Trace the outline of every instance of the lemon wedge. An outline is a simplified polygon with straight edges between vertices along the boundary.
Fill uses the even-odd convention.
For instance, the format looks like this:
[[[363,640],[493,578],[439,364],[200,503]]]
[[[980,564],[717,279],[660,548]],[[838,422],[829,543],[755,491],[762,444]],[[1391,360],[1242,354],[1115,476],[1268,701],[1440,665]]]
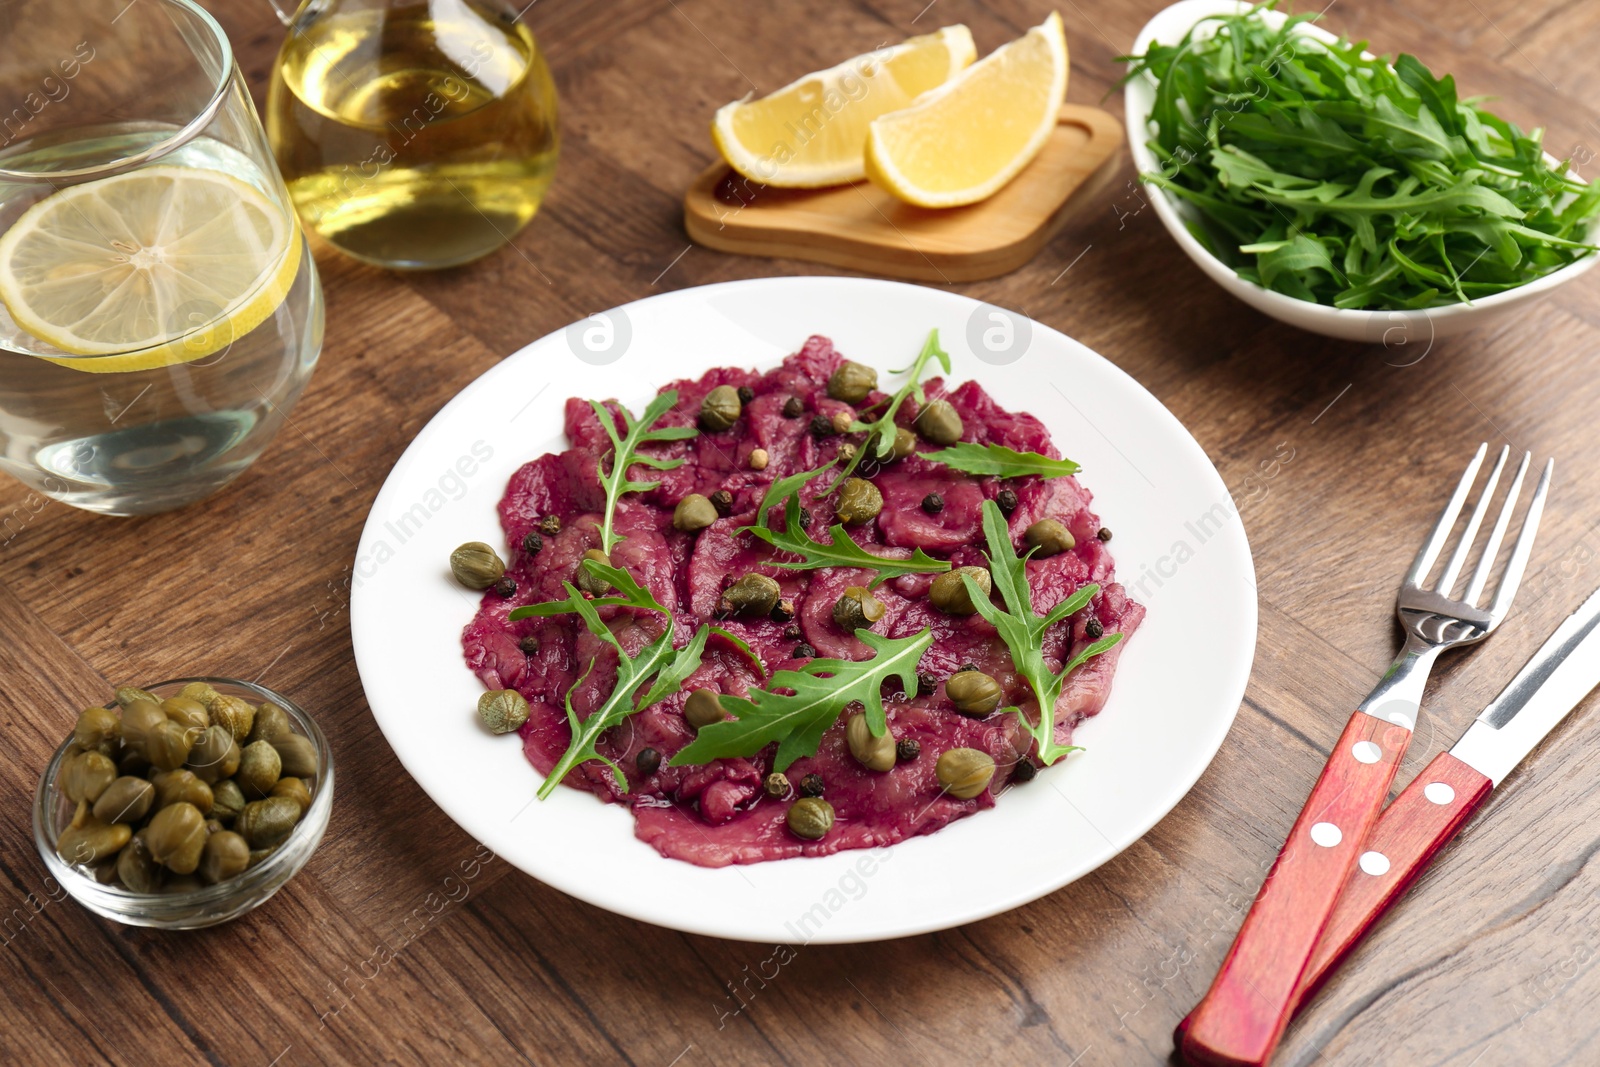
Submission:
[[[63,189],[30,206],[0,239],[0,299],[16,324],[38,339],[66,353],[95,359],[55,358],[51,362],[83,371],[107,373],[147,370],[194,360],[219,352],[266,320],[285,299],[299,269],[302,245],[297,223],[257,187],[220,171],[177,166],[155,166]]]
[[[902,110],[886,113],[870,123],[865,159],[868,176],[903,201],[923,207],[950,207],[973,203],[991,196],[1021,171],[1041,149],[1055,127],[1068,82],[1068,52],[1059,15],[1053,12],[1044,23],[1000,48]]]
[[[966,26],[956,25],[854,58],[829,69],[807,75],[761,99],[733,101],[718,110],[712,124],[712,136],[721,155],[738,173],[755,182],[782,187],[811,188],[850,182],[864,178],[863,149],[869,125],[877,116],[906,106],[924,92],[944,84],[974,61],[976,49]]]

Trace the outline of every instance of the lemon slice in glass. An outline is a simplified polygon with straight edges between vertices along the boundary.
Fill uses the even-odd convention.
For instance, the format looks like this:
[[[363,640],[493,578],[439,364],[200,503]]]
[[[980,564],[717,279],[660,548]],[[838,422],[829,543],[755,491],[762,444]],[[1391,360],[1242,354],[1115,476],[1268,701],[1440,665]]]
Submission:
[[[284,300],[298,272],[302,244],[297,223],[257,187],[221,171],[175,166],[156,166],[63,189],[30,206],[0,239],[0,300],[19,327],[66,354],[99,358],[58,358],[51,361],[78,370],[107,373],[147,370],[195,360],[222,350],[266,320]]]
[[[737,172],[753,181],[773,186],[811,188],[850,182],[864,178],[863,149],[869,124],[879,115],[907,106],[919,95],[950,80],[974,61],[975,45],[965,25],[954,25],[891,47],[864,54],[829,69],[806,75],[762,99],[733,101],[718,110],[712,124],[712,136],[720,153]]]
[[[898,198],[914,205],[939,208],[970,204],[991,196],[1021,171],[1041,149],[1055,127],[1068,82],[1068,52],[1059,15],[1053,12],[1044,23],[995,51],[906,108],[883,115],[871,123],[866,148],[867,175]]]

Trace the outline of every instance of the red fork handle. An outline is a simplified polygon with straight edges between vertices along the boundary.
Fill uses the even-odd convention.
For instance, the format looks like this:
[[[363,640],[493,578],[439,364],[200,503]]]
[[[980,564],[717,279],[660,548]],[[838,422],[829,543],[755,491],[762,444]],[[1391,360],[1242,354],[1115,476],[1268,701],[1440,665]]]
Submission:
[[[1289,1020],[1301,981],[1348,877],[1381,809],[1411,734],[1409,730],[1358,711],[1350,719],[1280,852],[1207,994],[1174,1035],[1183,1060],[1199,1067],[1262,1067],[1268,1062]]]
[[[1397,899],[1401,897],[1489,795],[1494,785],[1490,779],[1446,751],[1435,758],[1379,817],[1348,880],[1297,991],[1295,1009],[1312,997],[1327,977]]]

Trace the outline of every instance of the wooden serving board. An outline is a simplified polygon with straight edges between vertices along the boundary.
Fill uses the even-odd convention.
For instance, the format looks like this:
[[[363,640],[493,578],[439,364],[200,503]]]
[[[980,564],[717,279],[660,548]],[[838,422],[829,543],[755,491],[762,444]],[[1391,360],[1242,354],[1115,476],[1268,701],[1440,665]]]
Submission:
[[[1124,141],[1123,127],[1113,116],[1095,107],[1063,105],[1056,129],[1036,158],[1014,179],[988,200],[960,208],[930,209],[906,205],[869,181],[811,190],[773,188],[749,181],[720,161],[706,169],[689,188],[684,201],[685,229],[694,242],[720,251],[757,256],[797,258],[855,270],[920,281],[963,282],[1003,275],[1025,264],[1056,234],[1071,212],[1073,196],[1087,185],[1099,186],[1113,168],[1106,165]]]

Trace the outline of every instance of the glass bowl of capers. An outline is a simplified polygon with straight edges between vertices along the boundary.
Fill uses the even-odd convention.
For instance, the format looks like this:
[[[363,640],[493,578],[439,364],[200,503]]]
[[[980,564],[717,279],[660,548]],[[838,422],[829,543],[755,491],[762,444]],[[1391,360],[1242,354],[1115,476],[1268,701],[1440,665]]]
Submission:
[[[122,687],[106,705],[86,708],[50,762],[38,786],[34,808],[35,842],[50,872],[78,902],[99,915],[130,925],[175,929],[196,929],[232,920],[266,901],[304,865],[323,838],[331,810],[334,778],[331,750],[316,723],[293,701],[254,683],[222,678],[183,678],[144,688]]]

